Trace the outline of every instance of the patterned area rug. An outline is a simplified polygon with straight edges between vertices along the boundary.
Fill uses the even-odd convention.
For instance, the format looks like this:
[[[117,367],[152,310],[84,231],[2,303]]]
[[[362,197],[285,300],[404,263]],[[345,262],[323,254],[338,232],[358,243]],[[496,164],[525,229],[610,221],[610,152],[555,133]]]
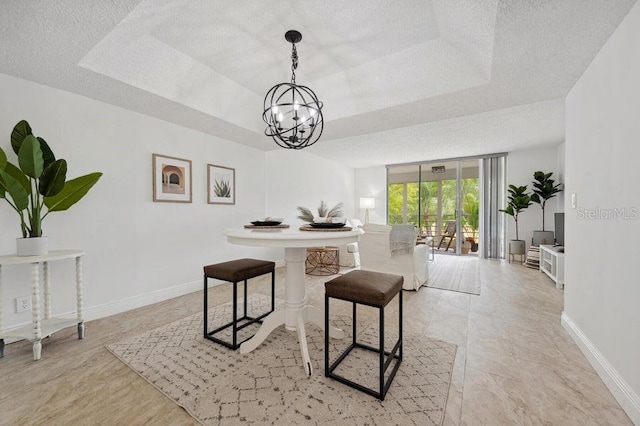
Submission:
[[[324,376],[323,351],[324,333],[313,324],[306,327],[309,350],[314,372],[310,378],[304,373],[296,332],[290,332],[281,327],[275,330],[264,343],[251,353],[243,355],[202,338],[203,317],[199,313],[191,316],[132,338],[107,346],[112,353],[200,422],[207,425],[258,424],[298,425],[302,424],[323,425],[332,422],[338,425],[438,425],[442,424],[456,350],[455,345],[419,336],[405,335],[403,361],[386,396],[385,401],[381,401]],[[351,361],[339,373],[360,381],[375,375],[378,360],[365,352],[345,359]],[[269,311],[270,300],[267,296],[255,295],[248,298],[250,313]],[[209,309],[211,328],[223,318],[231,318],[231,303]],[[334,360],[351,339],[332,340],[331,356]],[[372,327],[363,326],[362,340],[375,341],[376,333]],[[339,318],[334,324],[350,332],[350,319]],[[388,328],[396,323],[389,319]]]
[[[479,267],[479,258],[472,256],[436,255],[434,261],[429,263],[429,279],[427,285],[429,287],[479,295],[481,287]]]

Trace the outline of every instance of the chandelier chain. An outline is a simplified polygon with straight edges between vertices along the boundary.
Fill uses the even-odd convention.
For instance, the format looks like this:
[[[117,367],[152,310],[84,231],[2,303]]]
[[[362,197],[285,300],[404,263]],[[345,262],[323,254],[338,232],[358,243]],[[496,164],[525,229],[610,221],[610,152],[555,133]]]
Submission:
[[[298,59],[297,50],[295,44],[292,43],[292,52],[291,56],[292,64],[291,68],[292,72],[291,83],[295,85],[295,70],[297,69],[298,65]]]

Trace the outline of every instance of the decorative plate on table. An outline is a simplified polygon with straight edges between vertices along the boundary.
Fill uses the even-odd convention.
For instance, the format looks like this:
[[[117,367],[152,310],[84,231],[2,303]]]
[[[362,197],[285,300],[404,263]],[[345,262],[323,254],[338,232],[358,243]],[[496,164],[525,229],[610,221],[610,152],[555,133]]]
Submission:
[[[302,231],[326,232],[345,232],[350,231],[353,229],[351,227],[347,226],[328,228],[319,228],[313,227],[309,225],[304,225],[299,228]]]
[[[314,228],[340,228],[345,226],[345,223],[327,223],[317,222],[319,223],[313,222],[315,223],[310,223],[309,225]]]
[[[248,229],[261,230],[272,230],[285,229],[291,227],[287,224],[279,224],[275,225],[262,225],[264,226],[256,225],[244,225],[244,228]]]
[[[250,222],[252,225],[257,226],[276,226],[281,224],[282,222],[282,220],[266,220],[264,221],[254,221]]]

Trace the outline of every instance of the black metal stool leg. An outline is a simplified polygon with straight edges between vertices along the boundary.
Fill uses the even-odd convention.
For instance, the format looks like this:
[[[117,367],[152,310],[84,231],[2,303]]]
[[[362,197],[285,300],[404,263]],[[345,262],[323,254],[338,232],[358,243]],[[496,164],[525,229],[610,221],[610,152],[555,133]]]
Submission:
[[[271,274],[271,312],[275,311],[275,269]]]
[[[329,297],[325,294],[325,317],[324,321],[325,327],[325,341],[324,348],[325,354],[324,352],[325,377],[329,377],[329,317]]]
[[[384,307],[379,307],[379,326],[380,328],[379,335],[379,382],[381,399],[384,399],[384,386],[385,382],[384,373],[385,369],[384,368],[385,361],[384,356],[385,355],[384,348]]]
[[[356,338],[357,330],[356,326],[357,322],[357,304],[354,302],[352,302],[352,316],[353,320],[352,325],[352,344],[355,345],[356,343]]]
[[[232,341],[233,347],[237,347],[237,282],[233,282],[233,288],[232,311]]]
[[[247,315],[247,281],[245,278],[244,283],[244,289],[243,287],[244,295],[244,302],[243,307],[244,309],[243,314],[245,318]]]
[[[399,301],[399,338],[400,344],[398,350],[398,357],[399,363],[402,359],[403,349],[403,296],[403,290],[400,290],[399,295],[398,293]]]
[[[204,324],[204,337],[208,337],[208,284],[208,279],[206,275],[204,275],[204,316],[203,320]]]

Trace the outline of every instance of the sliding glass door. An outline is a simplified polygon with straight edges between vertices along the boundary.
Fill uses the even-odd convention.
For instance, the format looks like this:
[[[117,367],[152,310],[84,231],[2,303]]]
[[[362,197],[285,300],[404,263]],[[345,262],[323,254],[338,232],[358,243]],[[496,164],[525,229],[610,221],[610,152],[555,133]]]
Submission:
[[[506,181],[506,154],[501,153],[478,157],[432,162],[387,166],[388,200],[388,216],[387,220],[389,224],[413,224],[419,228],[422,235],[433,237],[435,245],[441,253],[449,253],[479,255],[486,258],[505,258],[505,217],[498,210],[505,207]]]
[[[476,254],[478,250],[479,224],[479,159],[465,160],[458,160],[410,165],[389,166],[387,170],[388,174],[388,224],[412,224],[418,227],[422,235],[433,237],[437,251],[455,254]]]

